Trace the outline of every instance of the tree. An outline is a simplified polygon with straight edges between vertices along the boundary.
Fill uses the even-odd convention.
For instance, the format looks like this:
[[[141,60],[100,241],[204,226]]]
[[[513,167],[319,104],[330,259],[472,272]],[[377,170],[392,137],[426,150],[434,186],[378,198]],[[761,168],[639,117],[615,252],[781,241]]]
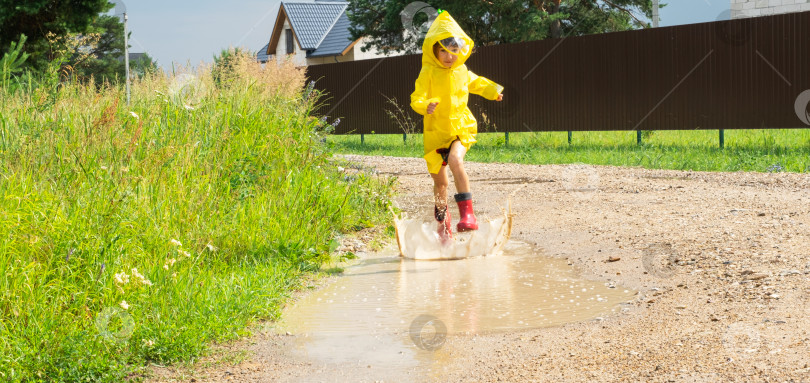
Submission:
[[[75,75],[82,79],[86,79],[92,76],[98,81],[111,81],[123,80],[125,76],[124,53],[124,27],[117,16],[101,15],[96,18],[88,28],[87,33],[97,35],[97,40],[92,45],[79,47],[72,54],[65,64],[71,66]]]
[[[19,42],[12,42],[8,51],[1,56],[0,61],[0,88],[7,88],[11,85],[10,81],[13,77],[21,72],[24,63],[30,56],[22,51],[25,44],[27,37],[22,35]]]
[[[82,81],[94,77],[97,82],[106,81],[122,81],[125,76],[124,53],[124,27],[122,21],[116,16],[101,14],[93,9],[108,10],[113,6],[105,1],[52,0],[48,1],[41,0],[29,1],[24,5],[12,7],[6,4],[9,0],[0,0],[0,26],[0,39],[17,34],[21,31],[35,30],[35,35],[40,39],[29,38],[25,50],[31,57],[25,66],[38,72],[42,72],[55,61],[59,64],[58,71],[61,77],[74,76]],[[156,70],[156,63],[147,55],[142,55],[137,62],[131,62],[131,73],[142,76],[145,72]],[[73,8],[68,13],[53,12],[63,8],[66,3]],[[30,28],[33,24],[24,20],[43,23],[44,29]],[[0,42],[0,54],[11,45]]]
[[[237,65],[246,57],[252,57],[251,53],[239,47],[234,48],[230,48],[221,50],[220,54],[213,56],[214,64],[212,70],[212,76],[214,81],[217,85],[221,85],[233,76]]]
[[[66,61],[66,65],[70,65],[77,76],[81,79],[86,79],[92,76],[98,81],[113,81],[125,79],[124,42],[124,25],[117,16],[101,15],[88,27],[88,34],[95,34],[98,40],[91,45],[79,47],[71,55],[70,59]],[[137,60],[130,60],[130,75],[142,76],[147,72],[153,72],[157,70],[157,65],[151,57],[145,53],[140,55]],[[131,32],[128,32],[128,41],[131,37]]]
[[[142,53],[136,60],[130,60],[130,72],[132,76],[142,77],[148,73],[156,73],[159,69],[156,61],[150,56],[146,53]]]
[[[618,31],[649,27],[649,23],[640,17],[652,18],[652,0],[457,0],[443,1],[429,0],[424,2],[435,8],[449,11],[453,17],[479,46],[537,40],[548,38]],[[401,13],[414,1],[408,0],[350,0],[348,16],[352,24],[350,29],[353,40],[365,36],[367,40],[362,49],[376,48],[386,53],[391,51],[413,53],[421,48],[423,34],[405,33]],[[429,19],[426,13],[410,7],[415,26],[425,22]]]
[[[48,63],[48,57],[46,53],[51,50],[48,35],[65,36],[71,33],[85,33],[93,21],[99,14],[108,10],[114,6],[106,0],[0,0],[0,56],[8,51],[11,43],[18,41],[23,34],[29,38],[25,46],[25,52],[31,56],[26,65],[42,71]]]

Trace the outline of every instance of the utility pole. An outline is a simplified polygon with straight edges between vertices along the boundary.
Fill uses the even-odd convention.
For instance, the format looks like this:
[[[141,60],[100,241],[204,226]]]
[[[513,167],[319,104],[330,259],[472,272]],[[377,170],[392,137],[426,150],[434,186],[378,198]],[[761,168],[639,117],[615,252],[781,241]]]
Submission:
[[[115,3],[115,14],[122,16],[124,27],[124,50],[125,72],[126,95],[127,99],[127,105],[130,105],[130,77],[128,47],[128,31],[127,24],[128,18],[126,6],[122,0],[114,0],[110,2]]]
[[[125,65],[126,87],[127,105],[130,105],[130,72],[128,50],[128,46],[127,25],[128,17],[125,11],[123,15],[124,21],[124,37],[125,47],[124,45],[125,51]]]

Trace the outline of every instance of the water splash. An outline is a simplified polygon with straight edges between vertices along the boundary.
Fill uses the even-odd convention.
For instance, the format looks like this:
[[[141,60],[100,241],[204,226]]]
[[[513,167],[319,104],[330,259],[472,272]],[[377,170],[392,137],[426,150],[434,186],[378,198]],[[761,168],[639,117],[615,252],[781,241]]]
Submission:
[[[394,213],[394,221],[400,253],[402,257],[419,260],[449,260],[501,254],[503,246],[511,236],[512,216],[510,206],[504,212],[502,217],[485,220],[479,223],[479,229],[475,231],[454,234],[454,240],[443,244],[436,230],[436,223],[425,223],[404,216],[400,218]]]

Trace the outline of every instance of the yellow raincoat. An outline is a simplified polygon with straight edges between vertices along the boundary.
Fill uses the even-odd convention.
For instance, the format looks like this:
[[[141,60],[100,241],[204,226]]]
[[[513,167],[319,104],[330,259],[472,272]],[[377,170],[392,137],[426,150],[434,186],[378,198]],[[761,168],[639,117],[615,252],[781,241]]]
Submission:
[[[457,138],[468,150],[476,142],[477,122],[467,106],[469,93],[478,94],[489,100],[496,100],[503,88],[490,80],[479,76],[468,70],[464,64],[471,54],[474,43],[446,11],[440,14],[430,27],[422,47],[422,68],[415,84],[415,90],[411,96],[411,107],[418,113],[424,116],[424,142],[425,158],[429,172],[435,174],[441,169],[443,160],[437,149],[448,148]],[[433,47],[438,41],[451,37],[463,40],[466,45],[458,53],[458,58],[450,69],[445,67],[434,54]],[[439,102],[432,114],[427,114],[427,106],[433,102]]]

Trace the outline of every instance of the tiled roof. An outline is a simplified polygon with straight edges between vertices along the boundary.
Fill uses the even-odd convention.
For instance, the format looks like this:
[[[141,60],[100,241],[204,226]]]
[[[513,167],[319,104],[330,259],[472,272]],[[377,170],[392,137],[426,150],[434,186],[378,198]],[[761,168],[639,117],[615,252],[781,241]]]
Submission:
[[[316,50],[308,52],[307,57],[311,57],[332,56],[339,55],[352,43],[350,31],[349,32],[350,22],[346,13],[342,13],[335,24],[322,41]]]
[[[346,2],[319,2],[311,3],[289,2],[282,2],[282,5],[290,22],[302,49],[307,50],[313,50],[318,49],[321,43],[329,32],[335,25],[344,13],[348,5]]]
[[[263,63],[267,62],[271,56],[266,53],[269,46],[269,42],[259,50],[256,55],[256,58],[258,62]]]

